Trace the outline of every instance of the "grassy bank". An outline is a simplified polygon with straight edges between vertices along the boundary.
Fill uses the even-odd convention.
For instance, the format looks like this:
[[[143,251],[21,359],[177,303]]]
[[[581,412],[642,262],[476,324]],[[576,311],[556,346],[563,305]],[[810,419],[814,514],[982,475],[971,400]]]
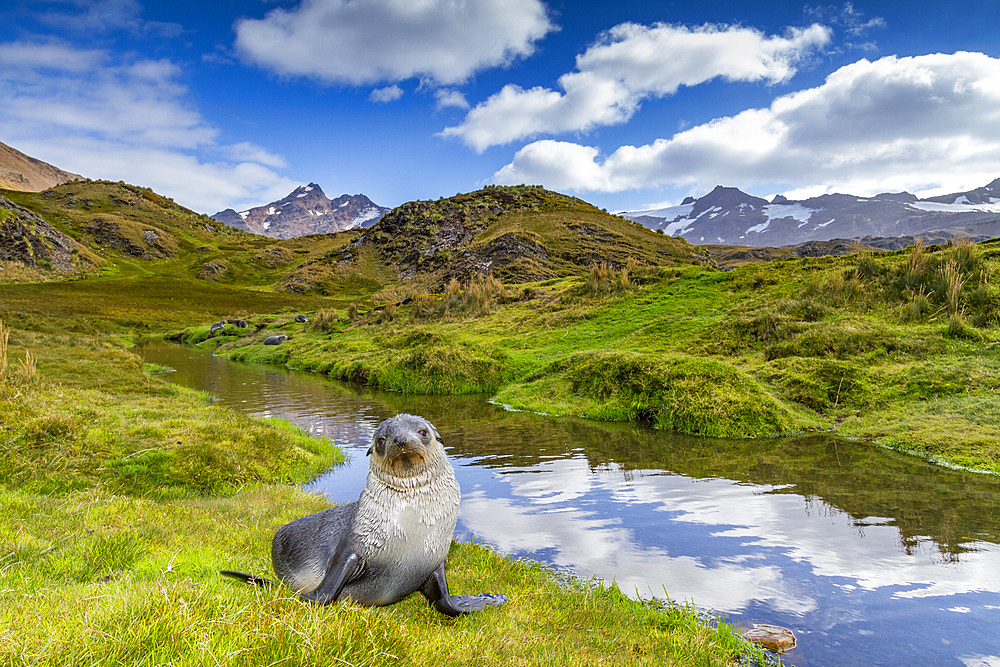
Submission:
[[[950,464],[1000,473],[1000,292],[995,285],[1000,253],[997,242],[978,247],[960,242],[946,247],[917,248],[879,256],[832,257],[782,261],[725,272],[698,266],[594,268],[589,275],[510,287],[482,280],[450,285],[440,294],[421,295],[371,310],[346,308],[315,311],[306,325],[275,317],[257,319],[258,331],[209,340],[207,329],[185,331],[188,341],[213,346],[234,359],[286,364],[393,390],[420,393],[487,392],[514,408],[611,420],[647,419],[662,428],[685,433],[734,437],[757,437],[820,429],[869,440]],[[262,346],[263,335],[281,332],[290,338],[280,346]]]
[[[207,395],[165,383],[134,354],[86,333],[51,332],[57,322],[47,318],[39,328],[9,328],[0,381],[0,622],[0,662],[7,664],[321,664],[344,661],[351,664],[730,664],[746,647],[727,626],[712,630],[686,610],[656,611],[611,589],[566,587],[537,566],[509,561],[475,545],[454,545],[447,564],[453,592],[504,591],[511,599],[505,607],[454,621],[435,613],[418,595],[388,608],[363,608],[348,602],[321,609],[302,603],[281,587],[262,590],[236,584],[217,575],[225,567],[269,574],[269,542],[277,526],[328,506],[323,498],[300,491],[296,486],[341,459],[331,442],[310,438],[285,422],[250,419],[212,405]]]

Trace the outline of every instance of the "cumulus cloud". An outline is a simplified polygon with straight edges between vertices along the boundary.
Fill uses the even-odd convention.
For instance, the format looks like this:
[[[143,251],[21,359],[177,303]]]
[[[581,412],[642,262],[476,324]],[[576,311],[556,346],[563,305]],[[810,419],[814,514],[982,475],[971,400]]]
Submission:
[[[359,84],[400,81],[416,76],[442,84],[460,83],[480,69],[502,65],[533,52],[535,42],[553,29],[541,0],[419,0],[305,0],[292,9],[276,8],[261,19],[243,19],[236,23],[236,49],[245,59],[281,75],[305,76],[327,83]]]
[[[285,165],[281,157],[249,142],[226,144],[219,141],[219,130],[206,121],[188,98],[188,91],[178,80],[182,72],[176,64],[166,60],[141,59],[122,62],[106,51],[78,49],[58,42],[13,42],[0,45],[0,136],[15,148],[84,176],[144,184],[196,210],[211,212],[230,206],[257,204],[274,190],[287,192],[297,184],[281,177],[271,169]]]
[[[404,92],[400,86],[393,84],[393,85],[375,89],[370,94],[369,99],[374,102],[383,103],[387,103],[395,101],[399,99],[403,96]]]
[[[442,89],[435,90],[436,110],[452,107],[462,109],[468,109],[470,106],[465,96],[460,91],[452,89]]]
[[[926,194],[955,191],[996,178],[1000,171],[1000,60],[980,53],[961,52],[910,57],[887,57],[871,62],[864,59],[835,71],[819,86],[776,98],[768,108],[747,110],[734,116],[720,118],[643,146],[622,146],[602,160],[597,148],[559,141],[537,141],[519,149],[512,162],[495,173],[497,183],[540,183],[559,189],[611,192],[668,185],[709,188],[716,184],[782,184],[815,194],[835,190],[861,194],[904,189]]]
[[[708,25],[693,28],[659,23],[649,26],[626,23],[612,28],[576,59],[576,71],[560,76],[561,92],[542,87],[526,89],[511,84],[471,110],[461,124],[446,128],[441,135],[458,137],[477,151],[537,134],[587,130],[599,126],[623,123],[633,116],[643,99],[671,95],[681,86],[693,86],[718,77],[733,81],[764,81],[775,83],[787,80],[796,72],[795,65],[803,58],[830,40],[830,29],[817,24],[804,28],[790,29],[785,36],[768,36],[752,28]]]

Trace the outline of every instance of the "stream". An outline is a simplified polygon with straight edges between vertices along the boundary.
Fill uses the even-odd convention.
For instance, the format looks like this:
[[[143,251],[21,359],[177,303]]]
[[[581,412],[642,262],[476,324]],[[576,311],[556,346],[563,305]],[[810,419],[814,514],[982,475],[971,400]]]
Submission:
[[[455,538],[480,542],[507,556],[531,558],[582,578],[595,576],[634,596],[688,601],[746,629],[759,622],[792,628],[799,644],[782,659],[799,667],[839,665],[954,665],[1000,667],[1000,477],[948,469],[906,455],[824,434],[750,441],[697,438],[656,431],[640,424],[614,424],[507,411],[479,396],[414,396],[382,392],[284,368],[232,362],[196,348],[159,344],[136,348],[146,361],[171,367],[167,380],[213,394],[217,403],[255,416],[287,418],[314,435],[333,439],[350,459],[305,486],[337,503],[353,501],[365,485],[369,439],[380,421],[401,412],[424,416],[438,428],[464,493]]]

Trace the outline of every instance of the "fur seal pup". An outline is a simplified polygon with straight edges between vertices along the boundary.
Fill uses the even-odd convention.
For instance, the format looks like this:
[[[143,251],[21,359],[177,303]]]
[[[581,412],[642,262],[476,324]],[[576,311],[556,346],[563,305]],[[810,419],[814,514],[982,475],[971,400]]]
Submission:
[[[264,345],[279,345],[283,342],[288,339],[288,335],[281,334],[279,335],[271,336],[266,338],[263,342]]]
[[[328,605],[346,596],[363,605],[374,606],[390,605],[418,591],[440,612],[452,617],[506,603],[507,596],[486,594],[459,596],[449,594],[445,573],[445,561],[451,542],[459,510],[460,490],[436,429],[422,417],[402,413],[379,424],[367,454],[371,457],[366,485],[357,501],[298,519],[279,528],[272,542],[272,565],[280,580],[308,601]],[[259,585],[271,583],[264,578],[226,570],[222,573]]]

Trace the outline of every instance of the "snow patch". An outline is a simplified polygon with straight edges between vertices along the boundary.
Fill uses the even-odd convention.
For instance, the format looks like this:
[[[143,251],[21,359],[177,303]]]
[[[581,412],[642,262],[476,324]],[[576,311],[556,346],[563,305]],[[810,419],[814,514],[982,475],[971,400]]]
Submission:
[[[268,210],[268,215],[274,215],[276,211],[275,207],[274,206],[270,206]]]
[[[241,219],[246,220],[249,214],[249,210],[245,211],[238,212],[239,216],[240,214]]]
[[[674,220],[680,217],[687,217],[693,210],[695,204],[687,204],[655,209],[627,212],[620,213],[632,217],[645,216],[663,218],[666,220]]]
[[[967,196],[963,194],[954,200],[953,204],[970,204],[972,203]]]
[[[961,213],[972,212],[1000,213],[1000,203],[993,201],[988,204],[957,203],[957,199],[955,203],[947,203],[920,201],[907,204],[912,208],[924,211]]]
[[[271,225],[271,222],[266,220],[263,224],[263,229],[264,231],[268,230]]]
[[[834,222],[836,218],[832,218],[832,219],[826,222],[816,225],[817,228],[821,228],[826,226]]]
[[[957,658],[966,667],[1000,667],[1000,656],[976,655],[962,655]]]
[[[313,186],[309,185],[303,188],[305,192],[308,192],[313,190],[314,189]]]
[[[296,195],[297,198],[305,197],[306,195],[306,193],[304,192]]]
[[[760,233],[766,230],[769,226],[770,220],[764,222],[747,228],[745,232],[746,234],[753,233]],[[743,239],[743,236],[739,237]]]
[[[378,216],[380,212],[378,208],[374,207],[370,207],[360,212],[360,214],[356,217],[352,223],[353,226],[358,226],[365,222],[373,219]]]
[[[813,213],[821,211],[826,209],[821,208],[817,209],[808,208],[800,204],[768,204],[763,207],[765,215],[770,219],[791,218],[804,222],[808,220]]]
[[[681,218],[681,219],[673,221],[662,228],[665,235],[672,236],[685,233],[691,229],[692,220],[685,218]]]

